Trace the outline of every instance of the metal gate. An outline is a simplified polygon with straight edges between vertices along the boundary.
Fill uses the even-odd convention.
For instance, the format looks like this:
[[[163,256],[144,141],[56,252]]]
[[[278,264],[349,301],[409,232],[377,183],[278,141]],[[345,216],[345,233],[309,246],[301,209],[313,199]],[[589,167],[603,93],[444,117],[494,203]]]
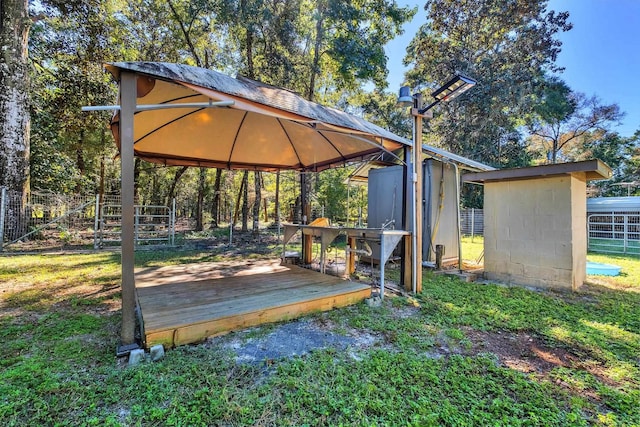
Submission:
[[[640,255],[640,213],[624,214],[619,214],[593,214],[588,216],[588,247],[589,251],[608,253],[621,254]]]
[[[174,210],[167,206],[139,205],[134,206],[134,237],[136,246],[145,245],[175,245],[175,202],[174,200]],[[94,244],[95,248],[121,244],[121,228],[122,210],[120,204],[103,204],[100,208],[100,217],[96,221],[96,235]]]

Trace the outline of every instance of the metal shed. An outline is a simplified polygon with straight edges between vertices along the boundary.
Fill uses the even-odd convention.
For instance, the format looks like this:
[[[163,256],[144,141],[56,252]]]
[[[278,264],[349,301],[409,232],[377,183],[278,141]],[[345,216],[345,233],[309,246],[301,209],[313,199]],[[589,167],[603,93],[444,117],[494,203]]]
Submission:
[[[587,213],[633,213],[637,214],[640,213],[640,196],[632,196],[628,197],[600,197],[587,199]]]
[[[423,155],[423,185],[422,262],[426,265],[433,265],[436,259],[436,245],[441,245],[444,250],[443,262],[448,265],[459,261],[460,239],[460,171],[473,172],[492,171],[496,168],[423,143],[422,149]],[[403,224],[402,193],[404,174],[401,166],[394,165],[388,157],[386,161],[370,162],[357,169],[350,177],[349,182],[368,184],[368,223],[370,227],[392,226],[399,227]],[[374,260],[378,249],[372,245]],[[413,196],[407,194],[407,199]]]

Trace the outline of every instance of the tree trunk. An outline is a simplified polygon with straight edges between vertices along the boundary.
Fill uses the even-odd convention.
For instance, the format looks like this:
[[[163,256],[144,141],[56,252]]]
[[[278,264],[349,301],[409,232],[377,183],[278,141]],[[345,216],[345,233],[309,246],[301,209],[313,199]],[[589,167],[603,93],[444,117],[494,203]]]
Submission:
[[[101,208],[104,201],[104,194],[105,188],[104,190],[105,170],[105,159],[103,154],[100,159],[100,173],[98,193],[99,207]],[[96,214],[100,219],[100,208]]]
[[[324,22],[325,4],[321,0],[318,4],[314,50],[314,55],[308,89],[307,98],[310,102],[314,100],[316,79],[320,72],[320,62],[322,43],[324,35]],[[311,188],[309,180],[305,173],[301,173],[300,178],[301,195],[302,217],[302,223],[309,224],[311,214],[310,197],[310,192]],[[302,259],[304,264],[310,264],[312,255],[312,236],[302,235]]]
[[[204,209],[204,196],[206,184],[206,168],[201,167],[199,171],[199,179],[197,199],[196,216],[196,226],[195,231],[203,231],[204,227],[203,215]]]
[[[211,213],[212,217],[211,226],[213,228],[218,228],[220,220],[220,191],[222,175],[222,169],[218,168],[216,171],[214,186],[214,190]]]
[[[140,158],[136,157],[134,161],[134,203],[137,203],[139,199],[139,193],[138,195],[139,188],[138,184],[141,167],[141,162]]]
[[[244,192],[245,184],[247,183],[244,178],[244,174],[248,172],[244,171],[243,174],[243,178],[241,181],[241,186],[237,195],[236,201],[234,207],[233,218],[232,222],[234,226],[237,221],[238,219],[238,215],[241,209],[241,199]]]
[[[243,171],[242,188],[243,186],[242,193],[242,226],[241,230],[244,232],[248,231],[248,171]]]
[[[0,187],[5,187],[22,195],[22,205],[7,210],[5,226],[7,232],[5,236],[12,240],[21,236],[26,229],[26,224],[19,221],[29,188],[29,142],[30,124],[28,91],[29,85],[28,62],[28,38],[31,21],[28,12],[28,0],[2,0],[0,11],[0,44],[2,51],[0,58],[0,134]]]
[[[264,222],[267,223],[268,221],[268,202],[267,198],[264,198],[263,201],[264,217]]]
[[[325,6],[323,2],[319,2],[318,5],[316,26],[316,30],[314,46],[314,56],[312,65],[308,91],[307,94],[307,98],[310,102],[314,100],[316,78],[320,72],[320,60],[322,45],[324,34],[324,20]]]
[[[151,204],[158,206],[163,205],[164,199],[163,201],[163,196],[161,192],[161,185],[163,182],[162,178],[158,176],[158,170],[153,171],[152,185]],[[167,203],[166,206],[170,206],[170,200],[168,205]]]
[[[208,64],[204,65],[201,61],[190,35],[188,30],[179,14],[171,1],[167,1],[168,4],[172,12],[174,18],[180,27],[188,47],[198,67],[203,67],[208,68]]]
[[[176,171],[176,172],[169,191],[167,198],[167,206],[170,206],[172,201],[175,196],[175,190],[178,182],[181,177],[186,171],[188,167],[184,166],[177,170]]]
[[[98,194],[99,194],[99,201],[101,207],[104,199],[105,183],[105,156],[104,152],[105,152],[104,148],[106,145],[106,130],[103,129],[101,136],[101,141],[103,149],[100,159],[100,174]]]
[[[255,200],[253,206],[253,227],[252,229],[254,236],[257,236],[259,232],[259,222],[261,202],[261,176],[260,172],[256,171],[254,173],[254,186]]]
[[[83,189],[83,185],[82,184],[86,169],[83,150],[82,148],[85,135],[85,130],[81,128],[76,147],[76,166],[78,170],[80,176],[75,188],[76,193],[81,194]]]
[[[245,32],[245,50],[247,69],[247,78],[255,79],[254,63],[253,62],[253,45],[254,35],[251,21],[255,19],[255,16],[250,16],[250,12],[247,8],[248,6],[246,0],[240,0],[240,9],[241,19],[246,25]]]

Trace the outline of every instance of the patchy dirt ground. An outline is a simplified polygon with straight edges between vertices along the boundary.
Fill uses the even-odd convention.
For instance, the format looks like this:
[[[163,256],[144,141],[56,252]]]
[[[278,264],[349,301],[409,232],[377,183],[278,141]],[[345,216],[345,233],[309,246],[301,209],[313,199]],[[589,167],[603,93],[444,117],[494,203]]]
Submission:
[[[472,343],[472,347],[469,353],[474,354],[489,352],[496,355],[504,366],[525,373],[535,374],[539,376],[547,376],[551,370],[557,367],[567,367],[580,360],[577,356],[562,348],[552,348],[547,346],[542,339],[527,333],[499,332],[488,332],[466,329],[465,334]]]
[[[234,351],[237,363],[260,363],[298,356],[303,356],[319,349],[334,348],[338,350],[359,350],[375,346],[387,346],[384,335],[362,330],[339,327],[322,316],[311,319],[307,318],[274,325],[265,325],[209,339],[202,345],[217,346]],[[526,333],[476,331],[467,327],[464,331],[466,337],[471,343],[471,347],[451,346],[445,339],[437,338],[433,351],[429,353],[430,357],[436,358],[449,356],[453,354],[474,355],[485,353],[494,354],[502,365],[521,372],[545,376],[553,369],[560,366],[566,367],[579,361],[579,357],[564,349],[547,347],[542,339]],[[418,313],[418,309],[409,306],[392,308],[397,312],[393,315],[405,319]]]
[[[273,325],[266,325],[210,339],[201,345],[221,348],[232,352],[235,356],[236,363],[258,364],[267,369],[277,360],[305,355],[321,349],[332,348],[346,353],[358,360],[360,352],[372,347],[382,347],[394,352],[392,344],[387,343],[384,335],[360,329],[346,329],[335,324],[324,315],[318,317],[304,319]],[[575,386],[564,382],[553,375],[554,368],[563,367],[581,367],[610,384],[611,379],[602,373],[600,364],[584,362],[584,357],[574,354],[568,349],[548,346],[542,338],[530,334],[498,331],[479,331],[469,328],[463,328],[464,336],[472,345],[460,346],[443,337],[436,337],[432,352],[425,353],[425,357],[446,358],[456,354],[471,356],[487,353],[494,355],[498,364],[525,374],[535,376],[541,380],[554,382],[558,385],[588,398],[597,405],[599,400],[597,393],[588,389],[572,390]],[[391,308],[395,311],[394,317],[405,319],[419,314],[419,309],[410,305]]]

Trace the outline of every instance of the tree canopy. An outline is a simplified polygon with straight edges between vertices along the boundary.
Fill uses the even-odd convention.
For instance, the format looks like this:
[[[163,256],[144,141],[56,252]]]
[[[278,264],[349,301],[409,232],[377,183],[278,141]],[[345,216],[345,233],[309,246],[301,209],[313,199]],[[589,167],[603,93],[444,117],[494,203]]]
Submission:
[[[477,80],[478,84],[461,99],[439,106],[434,119],[430,121],[427,136],[431,141],[459,154],[497,166],[511,165],[520,150],[520,129],[541,94],[545,73],[558,71],[555,61],[562,45],[556,34],[572,29],[566,12],[547,11],[547,1],[508,0],[430,0],[426,2],[427,20],[411,43],[405,61],[410,67],[407,77],[412,86],[426,91],[435,89],[456,73],[463,73]]]
[[[11,54],[2,57],[4,95],[0,100],[3,120],[3,149],[0,157],[1,185],[26,189],[29,176],[33,188],[63,192],[106,193],[119,191],[119,164],[107,125],[109,113],[81,113],[80,106],[114,103],[116,86],[102,69],[103,62],[140,60],[178,62],[216,69],[231,75],[239,74],[300,93],[307,98],[358,114],[402,136],[411,136],[411,117],[395,105],[395,95],[385,90],[388,71],[384,45],[403,32],[403,25],[417,13],[415,9],[400,6],[393,0],[196,0],[185,2],[174,0],[47,0],[2,2],[2,46]],[[638,137],[622,138],[609,128],[623,116],[617,104],[603,105],[597,97],[573,91],[555,61],[562,46],[557,35],[571,29],[568,12],[550,11],[547,0],[428,0],[424,6],[428,16],[406,50],[407,80],[413,88],[427,94],[458,72],[478,80],[476,87],[451,103],[438,105],[433,119],[425,122],[425,142],[498,167],[523,166],[547,161],[583,159],[588,156],[600,157],[616,169],[616,181],[638,180]],[[267,208],[267,200],[283,203],[283,216],[299,199],[292,174],[247,177],[233,172],[160,167],[136,161],[136,180],[138,200],[166,205],[175,196],[196,213],[199,223],[206,222],[203,213],[216,225],[222,212],[242,204],[253,208],[254,220]],[[334,171],[313,181],[313,202],[336,215],[345,208],[344,171]],[[24,109],[19,121],[8,115],[12,111],[10,101]],[[14,129],[22,129],[23,139],[7,139]],[[7,31],[23,23],[20,34]],[[247,195],[244,201],[235,198],[240,193]]]

